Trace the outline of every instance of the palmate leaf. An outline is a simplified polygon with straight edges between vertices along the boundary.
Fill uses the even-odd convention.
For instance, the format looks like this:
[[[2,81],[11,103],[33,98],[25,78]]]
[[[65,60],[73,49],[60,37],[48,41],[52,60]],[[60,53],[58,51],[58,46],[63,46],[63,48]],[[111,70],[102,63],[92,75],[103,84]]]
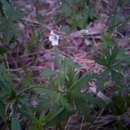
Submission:
[[[109,51],[112,51],[111,54],[109,54],[109,57],[108,57],[109,59],[108,60],[109,60],[109,64],[112,66],[113,66],[114,64],[116,64],[117,61],[117,57],[120,51],[120,48],[116,46],[114,46],[114,48]],[[110,53],[110,52],[109,53]]]
[[[104,107],[104,104],[102,100],[97,97],[93,94],[89,93],[81,93],[77,95],[75,95],[74,100],[78,110],[79,110],[80,113],[84,114],[84,115],[86,119],[86,120],[91,121],[94,119],[94,114],[93,116],[91,112],[93,112],[93,111],[90,107],[90,105],[92,105],[96,107],[100,108]]]
[[[122,114],[127,111],[128,108],[130,104],[130,97],[127,93],[126,95],[116,95],[112,96],[112,99],[110,103],[109,101],[108,107],[109,111],[115,115],[119,115]]]
[[[114,66],[117,62],[117,57],[120,50],[120,48],[116,46],[114,46],[110,48],[109,47],[103,50],[102,49],[102,54],[101,55],[96,57],[95,60],[99,63],[100,61],[100,64],[105,66],[106,68],[111,69],[113,68],[113,64]],[[102,59],[102,61],[99,60]]]
[[[77,66],[78,68],[78,65],[76,64],[71,60],[67,58],[63,59],[60,57],[58,50],[55,50],[55,62],[59,70],[58,72],[54,72],[57,74],[54,76],[58,78],[56,80],[58,81],[54,81],[58,83],[58,86],[62,86],[67,85],[68,88],[68,84],[66,84],[68,80],[70,81],[70,78],[77,78],[76,77],[74,70]],[[73,79],[71,79],[72,82]]]
[[[94,56],[94,60],[99,64],[104,66],[106,68],[110,70],[114,68],[115,65],[119,64],[119,58],[118,58],[121,52],[120,53],[121,50],[122,49],[115,45],[113,46],[109,45],[111,46],[107,46],[103,48],[102,48],[101,52],[102,50],[101,54],[100,54],[96,56]]]
[[[25,117],[29,119],[29,120],[33,120],[34,118],[34,113],[35,111],[33,107],[26,102],[23,104],[18,104],[16,105],[18,108],[20,112],[23,116],[27,116]]]
[[[34,89],[36,93],[40,95],[39,99],[38,97],[38,102],[43,104],[39,105],[39,108],[44,108],[45,112],[48,108],[50,109],[54,109],[52,108],[56,105],[59,105],[59,101],[60,93],[58,91],[51,89],[40,87],[38,87]],[[48,103],[44,103],[44,101],[46,102]]]
[[[60,103],[66,110],[71,111],[74,109],[72,104],[70,104],[68,99],[64,96],[60,96],[59,101]]]
[[[46,116],[47,123],[48,122],[49,122],[56,118],[60,113],[64,111],[64,107],[58,107],[60,106],[56,107]]]
[[[70,70],[65,77],[65,84],[64,82],[65,87],[69,90],[71,87],[75,82],[76,81],[80,78],[79,77],[74,71],[75,70]]]
[[[34,89],[36,92],[42,96],[49,95],[47,96],[52,96],[56,97],[58,93],[57,91],[46,88],[42,87],[38,87]]]
[[[45,76],[45,78],[48,77],[52,76],[57,74],[58,73],[49,69],[46,70],[41,73],[42,76]]]
[[[103,72],[98,76],[97,87],[96,86],[97,90],[98,91],[99,91],[103,88],[106,81],[108,81],[108,79],[109,71],[105,71]]]
[[[111,36],[107,35],[102,35],[101,40],[105,43],[99,46],[103,49],[108,49],[106,48],[111,47],[117,44],[111,39]]]
[[[18,35],[19,34],[15,23],[19,20],[24,16],[20,9],[21,8],[15,7],[11,4],[10,3],[8,0],[1,0],[0,2],[1,6],[1,10],[0,14],[1,12],[0,19],[0,32],[2,32],[3,36],[3,42],[8,43],[12,40],[16,38]]]
[[[104,55],[100,54],[93,57],[93,58],[96,62],[97,63],[104,66],[107,66],[107,62]]]
[[[39,110],[45,112],[46,112],[51,108],[49,107],[53,107],[52,104],[53,106],[53,101],[51,100],[49,100],[51,99],[45,96],[44,97],[42,96],[37,96],[37,103],[38,101],[37,110]]]
[[[46,117],[46,123],[53,124],[54,122],[54,125],[57,121],[54,119],[64,111],[64,107],[57,106],[59,107],[54,107],[52,111],[48,113],[48,115]],[[55,123],[55,121],[56,121],[56,122]]]
[[[112,76],[112,81],[119,85],[123,87],[125,86],[124,79],[124,75],[123,77],[122,73],[112,70],[111,72]]]
[[[97,75],[91,74],[84,74],[81,78],[74,82],[74,83],[71,87],[72,93],[75,95],[79,93],[81,89],[89,86],[88,83],[91,79],[92,79]]]
[[[25,15],[21,12],[20,8],[16,7],[15,7],[7,6],[9,7],[5,7],[4,10],[6,17],[7,15],[8,20],[9,20],[14,22],[19,20]]]
[[[121,61],[125,61],[129,62],[130,56],[126,55],[125,52],[123,48],[119,48],[119,51],[117,56],[117,60]]]
[[[9,4],[11,3],[7,0],[1,0],[0,2],[2,5],[2,9],[5,17],[9,19],[7,20],[13,21],[17,21],[21,19],[24,15],[20,8],[12,6],[12,4]]]
[[[94,19],[97,16],[95,12],[92,8],[94,8],[92,4],[92,7],[91,5],[88,1],[84,0],[64,0],[60,10],[61,10],[61,16],[65,16],[65,18],[63,18],[69,26],[72,31],[75,30],[77,30],[77,28],[84,28],[85,26],[89,21],[90,20]]]
[[[50,112],[46,117],[46,121],[47,125],[54,126],[52,125],[56,125],[68,119],[71,114],[72,116],[72,112],[68,111],[65,109],[64,108],[64,107],[59,106],[55,108],[54,107],[53,111]]]
[[[78,111],[84,115],[84,116],[87,121],[92,121],[93,119],[93,117],[91,113],[92,111],[93,110],[89,108],[87,102],[88,98],[87,100],[86,98],[82,96],[78,96],[76,97],[75,98],[75,103]]]
[[[84,92],[84,96],[82,93],[83,97],[82,97],[85,101],[86,99],[86,103],[91,105],[92,104],[96,107],[100,108],[104,107],[104,103],[102,99],[101,99],[97,96],[95,94],[89,93],[85,94]]]
[[[4,65],[2,63],[0,66],[0,85],[1,83],[0,88],[0,93],[1,91],[0,98],[2,96],[3,97],[5,95],[9,95],[7,94],[11,93],[12,90],[16,87],[14,83],[13,84],[11,80],[13,77],[13,75],[6,71],[6,69]]]
[[[19,33],[15,24],[7,19],[5,18],[0,18],[1,23],[0,26],[0,32],[2,32],[4,40],[3,38],[4,43],[5,42],[8,43],[13,39],[11,38],[16,38],[17,37]]]
[[[74,19],[76,19],[78,24],[77,27],[82,28],[84,28],[86,24],[88,21],[89,16],[85,15],[84,16],[83,12],[79,12],[81,13],[75,15]],[[87,11],[86,13],[84,12],[86,15]]]
[[[71,6],[69,5],[71,4],[64,3],[62,7],[61,6],[61,10],[62,12],[60,13],[64,13],[65,16],[71,16],[75,13],[74,12]]]

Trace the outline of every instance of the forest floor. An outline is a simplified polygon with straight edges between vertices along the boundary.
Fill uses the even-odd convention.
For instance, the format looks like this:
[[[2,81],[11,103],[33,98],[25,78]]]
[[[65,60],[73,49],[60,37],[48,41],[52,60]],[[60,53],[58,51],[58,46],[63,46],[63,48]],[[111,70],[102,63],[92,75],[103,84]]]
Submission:
[[[60,54],[64,57],[68,57],[80,65],[79,72],[91,72],[98,73],[102,70],[101,66],[95,63],[92,57],[98,53],[98,47],[102,42],[100,38],[106,31],[109,27],[107,20],[109,14],[111,13],[114,0],[103,0],[95,2],[96,13],[98,14],[98,18],[89,22],[85,28],[79,30],[73,31],[68,34],[61,31],[61,29],[66,23],[57,23],[58,19],[55,18],[56,11],[58,10],[59,3],[55,0],[19,0],[15,0],[16,5],[22,6],[23,10],[26,14],[22,21],[17,24],[21,32],[21,34],[18,39],[19,43],[24,45],[29,51],[22,53],[19,47],[15,50],[20,54],[18,61],[10,60],[14,63],[10,63],[13,68],[9,68],[13,71],[17,71],[22,73],[22,65],[27,65],[28,71],[36,73],[33,76],[39,80],[43,80],[36,75],[42,70],[49,68],[53,70],[55,69],[55,64],[54,66],[52,51],[56,48],[60,49]],[[121,46],[125,48],[126,54],[130,55],[130,41],[129,37],[130,33],[130,25],[129,21],[126,27],[125,25],[121,31],[122,32],[116,31],[112,34],[115,41]],[[52,30],[59,38],[57,46],[53,46],[49,39]],[[86,39],[80,32],[82,30],[87,30],[90,38]],[[129,14],[130,11],[128,7],[125,13]],[[36,35],[36,38],[34,38],[34,43],[32,44],[34,35]],[[119,17],[123,17],[120,14]]]
[[[7,63],[8,69],[12,72],[17,74],[17,82],[21,82],[23,77],[27,72],[29,73],[31,72],[35,81],[41,83],[45,80],[40,76],[40,72],[47,69],[55,70],[54,56],[53,52],[55,48],[58,48],[61,56],[70,58],[74,62],[79,64],[80,66],[77,71],[81,73],[87,72],[98,73],[102,72],[102,68],[100,65],[96,64],[92,57],[98,53],[98,47],[102,42],[100,38],[106,31],[110,27],[107,24],[106,20],[108,17],[108,15],[111,11],[114,0],[101,0],[95,2],[96,11],[99,17],[89,22],[83,30],[88,30],[90,39],[86,39],[81,35],[80,30],[76,30],[68,34],[61,31],[61,29],[65,23],[58,23],[54,15],[58,9],[58,5],[61,4],[56,1],[58,0],[14,0],[16,5],[22,6],[22,10],[25,12],[25,16],[22,21],[18,23],[18,27],[22,34],[18,38],[19,43],[16,47],[14,52],[9,52],[7,59]],[[113,39],[121,46],[125,48],[126,54],[130,55],[130,21],[127,27],[124,27],[121,32],[115,31],[113,34]],[[66,130],[78,130],[82,129],[86,130],[87,125],[82,123],[83,120],[82,117],[77,117],[74,114],[69,120],[67,126]],[[59,38],[58,45],[54,47],[49,40],[52,30]],[[24,46],[24,53],[21,48]],[[129,9],[127,13],[130,13],[130,9]],[[93,128],[89,130],[97,130]],[[26,67],[26,72],[24,70]]]

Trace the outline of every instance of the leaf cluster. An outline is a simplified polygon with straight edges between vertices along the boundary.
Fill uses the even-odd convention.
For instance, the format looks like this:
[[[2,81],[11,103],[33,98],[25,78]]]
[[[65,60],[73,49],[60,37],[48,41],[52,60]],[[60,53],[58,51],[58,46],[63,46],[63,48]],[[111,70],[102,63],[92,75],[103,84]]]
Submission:
[[[124,52],[123,48],[119,47],[118,44],[111,39],[110,36],[106,35],[102,36],[102,41],[105,41],[103,42],[105,43],[100,46],[100,50],[99,54],[97,54],[94,58],[96,62],[97,63],[103,66],[104,70],[100,75],[99,77],[103,77],[103,79],[105,79],[102,85],[99,86],[103,86],[103,85],[106,81],[108,78],[110,74],[111,76],[111,78],[114,86],[115,85],[119,87],[117,88],[121,88],[123,89],[128,88],[128,84],[127,82],[129,78],[130,77],[126,74],[129,66],[130,64],[129,60],[129,56],[127,56]]]
[[[0,32],[2,33],[3,37],[2,42],[4,43],[8,43],[13,40],[16,39],[17,36],[19,32],[17,29],[16,23],[23,17],[23,14],[20,8],[13,5],[13,3],[9,0],[0,0]]]
[[[65,0],[60,2],[62,2],[62,6],[61,4],[59,10],[56,15],[57,17],[56,16],[56,21],[60,22],[64,21],[66,24],[67,25],[62,28],[62,31],[69,32],[70,32],[77,29],[81,29],[85,27],[89,22],[90,21],[96,18],[97,16],[94,10],[94,5],[91,5],[89,1],[89,0],[85,1],[87,0]]]
[[[92,104],[96,106],[100,106],[102,101],[92,94],[82,93],[81,92],[82,89],[88,87],[89,87],[88,82],[95,76],[91,74],[84,74],[83,76],[79,77],[79,76],[75,71],[75,63],[68,59],[62,59],[57,55],[55,59],[56,64],[58,68],[58,70],[56,71],[48,70],[44,71],[43,76],[46,76],[47,80],[47,81],[46,85],[39,87],[38,87],[34,90],[39,94],[39,98],[43,99],[42,100],[39,104],[44,104],[43,107],[44,110],[48,111],[48,114],[45,116],[46,120],[46,124],[51,125],[57,125],[61,123],[65,120],[68,119],[69,116],[75,113],[83,114],[85,118],[86,119],[90,121],[95,117],[92,115],[92,110],[90,107],[90,103],[92,106]]]
[[[111,96],[111,101],[107,104],[106,109],[110,115],[111,113],[114,117],[116,121],[114,122],[113,123],[114,127],[116,127],[116,129],[120,128],[124,130],[128,129],[126,128],[127,125],[122,122],[121,117],[119,120],[118,116],[122,117],[122,114],[126,113],[128,110],[130,106],[129,97],[130,99],[129,92],[129,84],[130,82],[128,73],[128,69],[130,65],[130,60],[129,62],[130,57],[125,54],[123,49],[120,47],[118,45],[110,36],[106,35],[104,35],[101,40],[105,42],[100,46],[100,51],[98,55],[94,56],[95,62],[103,66],[104,70],[103,72],[99,74],[97,82],[97,90],[102,90],[104,86],[105,83],[109,80],[111,80],[111,82],[110,86],[112,87]],[[127,119],[125,119],[125,122],[127,122]]]
[[[31,93],[31,91],[27,93],[27,90],[31,90],[31,89],[29,85],[30,83],[31,85],[31,81],[27,80],[22,88],[18,89],[19,86],[15,84],[13,80],[16,78],[15,75],[10,74],[5,68],[3,64],[1,64],[0,67],[0,124],[2,124],[2,128],[4,129],[17,130],[21,130],[22,128],[21,124],[22,124],[20,120],[24,118],[22,117],[26,117],[28,120],[33,121],[35,116],[34,115],[35,113],[34,108],[29,102],[30,97]]]
[[[116,31],[122,32],[127,28],[129,20],[130,20],[130,15],[127,13],[130,12],[126,9],[128,8],[127,5],[129,6],[129,0],[118,0],[116,1],[115,1],[112,7],[112,10],[108,18],[108,19],[107,23],[109,27],[108,30],[108,31],[113,32],[118,32]]]

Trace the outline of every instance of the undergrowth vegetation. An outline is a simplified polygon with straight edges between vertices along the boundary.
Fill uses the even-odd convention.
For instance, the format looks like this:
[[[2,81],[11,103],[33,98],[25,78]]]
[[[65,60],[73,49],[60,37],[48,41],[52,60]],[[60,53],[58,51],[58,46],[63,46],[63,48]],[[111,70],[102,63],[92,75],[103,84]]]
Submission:
[[[16,38],[19,32],[17,29],[16,22],[18,22],[23,16],[23,14],[21,10],[19,10],[21,9],[15,6],[16,7],[14,7],[12,2],[9,0],[0,0],[0,22],[1,20],[0,27],[0,32],[2,32],[2,41],[0,42],[6,43],[6,44],[14,40],[16,40]]]
[[[94,5],[90,4],[89,0],[61,0],[60,10],[56,13],[56,20],[58,23],[62,23],[64,21],[66,23],[61,30],[67,33],[71,32],[78,29],[82,29],[91,21],[97,18],[98,15],[96,13],[94,9]]]
[[[112,12],[111,12],[107,22],[109,24],[109,28],[108,31],[113,32],[123,32],[128,25],[127,25],[129,21],[130,17],[130,15],[126,12],[128,11],[126,11],[128,7],[127,7],[129,4],[129,0],[124,0],[126,1],[122,0],[117,0],[114,4],[112,8]]]
[[[10,72],[10,69],[5,62],[10,62],[6,60],[8,59],[3,60],[3,58],[7,57],[8,48],[7,45],[13,44],[13,41],[16,41],[18,32],[17,23],[19,21],[23,18],[23,14],[19,7],[14,6],[10,0],[0,0],[0,130],[44,130],[48,128],[53,128],[57,130],[63,130],[65,125],[71,116],[76,115],[83,117],[83,122],[88,123],[88,129],[92,129],[99,130],[100,128],[104,130],[108,128],[115,130],[128,130],[130,127],[129,117],[130,99],[130,87],[129,89],[130,81],[130,77],[128,73],[130,65],[130,57],[126,55],[124,50],[115,42],[110,34],[106,33],[101,36],[101,40],[102,44],[98,46],[97,53],[93,58],[96,64],[99,64],[102,68],[102,72],[95,74],[87,72],[80,74],[77,70],[80,65],[72,61],[73,60],[68,58],[60,56],[60,51],[56,48],[52,49],[53,58],[55,65],[55,69],[47,69],[40,72],[40,77],[44,78],[44,82],[38,82],[34,80],[34,74],[28,72],[26,67],[24,65],[23,68],[27,74],[23,76],[20,84],[17,79],[17,73]],[[60,6],[60,11],[56,14],[57,22],[60,23],[64,22],[65,25],[62,31],[70,32],[76,30],[82,29],[92,20],[96,19],[97,16],[94,10],[94,6],[90,4],[89,0],[64,0]],[[25,53],[30,53],[30,50],[35,50],[37,47],[38,40],[40,33],[35,30],[31,36],[29,45],[23,45]],[[111,90],[109,92],[108,100],[104,99],[99,95],[104,89],[106,82],[109,82],[109,86],[111,86]],[[91,87],[95,87],[95,92],[89,91]],[[111,21],[113,25],[112,26],[113,29],[117,24]],[[94,80],[95,86],[90,85]],[[110,118],[107,121],[107,117],[112,117]]]
[[[49,126],[55,126],[61,129],[64,121],[68,119],[71,115],[76,113],[84,116],[85,120],[90,122],[96,120],[96,117],[102,109],[112,116],[113,116],[114,120],[112,124],[113,126],[115,123],[115,127],[119,127],[115,122],[124,127],[128,126],[127,125],[127,120],[124,119],[125,122],[122,121],[122,117],[121,119],[117,118],[129,110],[128,109],[130,104],[129,99],[130,99],[129,92],[129,88],[128,86],[130,77],[125,75],[126,68],[130,65],[129,61],[127,56],[125,56],[121,48],[118,47],[116,43],[115,43],[110,39],[105,36],[103,38],[107,44],[102,44],[100,53],[96,56],[94,58],[96,62],[104,67],[104,71],[99,74],[89,74],[87,73],[80,76],[75,72],[75,68],[77,65],[68,59],[61,59],[56,50],[55,55],[55,62],[57,67],[57,71],[47,70],[40,74],[46,79],[45,84],[36,84],[32,79],[28,77],[24,82],[21,87],[14,83],[12,79],[15,79],[15,75],[12,75],[6,71],[5,67],[1,64],[0,71],[1,69],[0,76],[1,74],[0,83],[1,83],[0,90],[0,98],[2,99],[0,102],[0,114],[1,124],[3,124],[3,128],[7,128],[12,130],[16,129],[19,130],[25,127],[22,124],[22,120],[29,120],[32,125],[28,129],[41,130]],[[85,88],[90,88],[89,82],[95,78],[97,79],[97,92],[101,90],[110,76],[113,84],[112,85],[111,98],[109,102],[105,102],[96,95],[96,93],[91,93],[81,92]],[[97,114],[91,114],[95,111]],[[32,93],[36,93],[32,97]],[[31,104],[31,96],[33,104],[32,102]],[[120,63],[125,63],[123,65]]]

